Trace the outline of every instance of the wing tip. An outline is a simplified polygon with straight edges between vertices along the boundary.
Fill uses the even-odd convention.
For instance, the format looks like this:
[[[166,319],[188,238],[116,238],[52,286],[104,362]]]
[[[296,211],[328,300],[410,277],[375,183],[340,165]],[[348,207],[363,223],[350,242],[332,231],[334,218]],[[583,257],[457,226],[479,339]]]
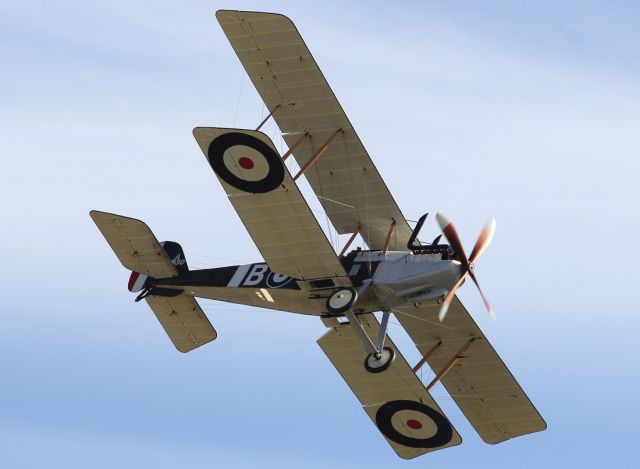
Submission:
[[[290,23],[295,26],[293,22],[290,18],[283,14],[274,12],[268,12],[248,10],[236,10],[224,9],[220,9],[215,12],[215,16],[219,23],[222,24],[224,20],[226,15],[234,15],[241,14],[246,16],[249,15],[268,15],[282,18]]]

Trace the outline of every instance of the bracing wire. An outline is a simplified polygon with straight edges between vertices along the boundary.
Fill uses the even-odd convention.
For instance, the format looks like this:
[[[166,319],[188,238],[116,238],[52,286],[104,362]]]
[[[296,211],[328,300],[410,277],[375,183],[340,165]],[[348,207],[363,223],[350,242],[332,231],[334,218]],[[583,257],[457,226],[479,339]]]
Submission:
[[[240,260],[236,259],[217,256],[205,255],[191,252],[187,252],[185,253],[187,257],[192,257],[192,256],[209,259],[220,260],[231,262],[236,262],[240,264],[245,263],[250,263],[245,260]]]
[[[403,311],[400,311],[399,308],[394,308],[393,311],[400,314],[422,321],[426,322],[430,324],[435,325],[439,327],[448,329],[452,330],[456,329],[438,322],[433,321],[417,316],[411,314]]]
[[[240,87],[237,101],[235,113],[234,117],[233,126],[234,127],[236,126],[237,118],[238,116],[240,103],[243,87],[245,73],[243,68],[242,73]]]

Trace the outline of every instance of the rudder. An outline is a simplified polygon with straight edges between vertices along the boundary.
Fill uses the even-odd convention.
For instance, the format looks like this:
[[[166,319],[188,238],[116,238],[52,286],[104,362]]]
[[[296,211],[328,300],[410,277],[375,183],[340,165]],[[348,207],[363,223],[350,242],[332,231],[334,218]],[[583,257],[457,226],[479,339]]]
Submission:
[[[179,243],[172,241],[164,241],[159,244],[168,257],[170,262],[177,270],[179,274],[187,273],[189,269],[183,249]],[[153,278],[143,273],[133,271],[130,276],[128,283],[128,290],[132,292],[137,292],[141,291],[145,288],[149,287]]]

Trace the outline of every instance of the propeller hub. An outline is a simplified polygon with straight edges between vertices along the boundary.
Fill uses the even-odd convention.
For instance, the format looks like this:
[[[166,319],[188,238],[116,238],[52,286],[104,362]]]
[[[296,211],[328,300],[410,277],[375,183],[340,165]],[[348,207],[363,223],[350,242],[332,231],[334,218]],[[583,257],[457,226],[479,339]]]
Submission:
[[[457,259],[461,262],[462,274],[456,283],[448,292],[442,304],[439,316],[440,321],[443,321],[449,307],[457,289],[461,286],[467,274],[471,278],[476,286],[485,305],[492,318],[494,317],[489,303],[481,290],[475,274],[475,262],[490,244],[494,235],[495,227],[495,220],[491,218],[482,230],[469,257],[467,257],[461,242],[453,225],[449,219],[442,212],[436,215],[437,220]]]

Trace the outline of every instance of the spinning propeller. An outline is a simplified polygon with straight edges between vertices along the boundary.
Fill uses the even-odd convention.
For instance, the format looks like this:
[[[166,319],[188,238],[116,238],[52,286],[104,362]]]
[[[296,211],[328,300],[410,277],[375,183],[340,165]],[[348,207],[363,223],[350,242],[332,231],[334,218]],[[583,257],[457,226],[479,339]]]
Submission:
[[[495,316],[488,301],[482,291],[480,287],[474,272],[475,263],[492,241],[494,235],[496,223],[493,217],[489,219],[479,236],[469,258],[467,258],[461,242],[453,225],[449,219],[443,214],[439,212],[436,216],[438,223],[456,255],[461,262],[463,271],[462,275],[458,281],[448,293],[443,302],[439,314],[439,319],[442,323],[444,319],[455,293],[462,283],[467,275],[473,280],[489,313],[491,318],[495,320]]]

